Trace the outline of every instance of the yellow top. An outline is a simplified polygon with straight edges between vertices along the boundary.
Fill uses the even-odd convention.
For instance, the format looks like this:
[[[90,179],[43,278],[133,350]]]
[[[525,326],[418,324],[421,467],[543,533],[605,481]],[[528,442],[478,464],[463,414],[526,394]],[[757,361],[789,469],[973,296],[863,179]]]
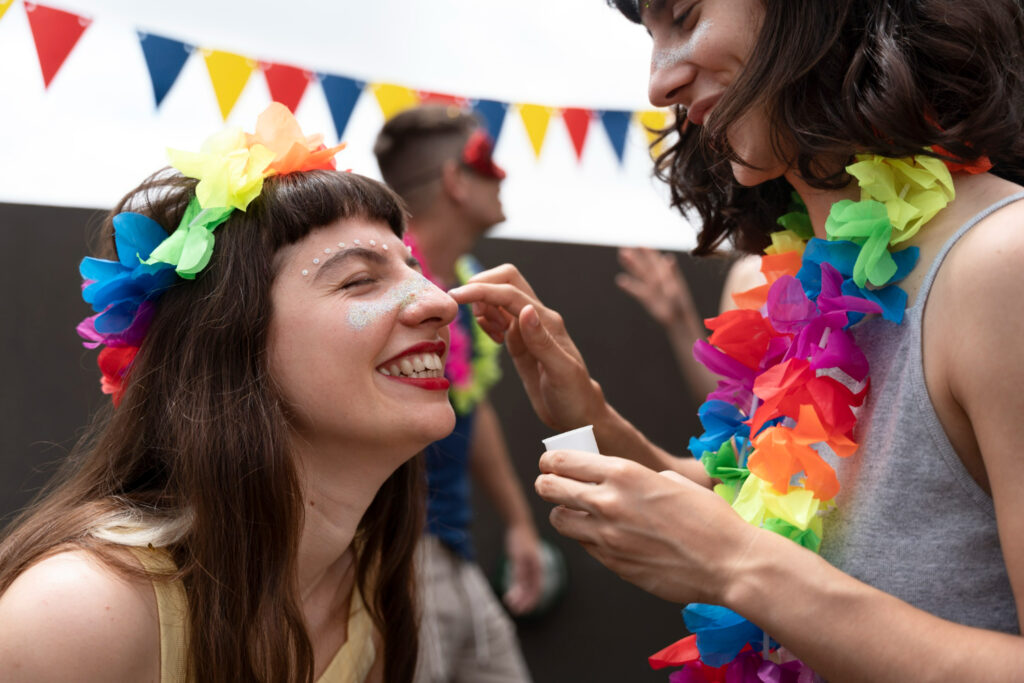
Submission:
[[[161,662],[160,683],[192,683],[188,673],[187,649],[188,637],[187,598],[181,581],[154,581],[160,630],[160,658]],[[362,601],[359,591],[354,588],[350,602],[347,639],[316,683],[363,683],[376,659],[372,621]],[[172,559],[163,549],[130,548],[146,570],[155,574],[168,574],[176,570]]]

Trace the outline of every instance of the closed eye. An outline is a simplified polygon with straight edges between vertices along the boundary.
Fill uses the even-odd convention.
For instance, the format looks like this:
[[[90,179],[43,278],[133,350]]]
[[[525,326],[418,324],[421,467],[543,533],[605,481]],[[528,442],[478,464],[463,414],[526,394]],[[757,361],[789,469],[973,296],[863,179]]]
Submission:
[[[344,290],[353,289],[373,284],[377,282],[378,278],[366,276],[358,277],[341,285],[339,289]]]
[[[674,18],[672,22],[674,26],[682,26],[686,21],[692,13],[695,6],[693,3],[690,7],[677,17]]]

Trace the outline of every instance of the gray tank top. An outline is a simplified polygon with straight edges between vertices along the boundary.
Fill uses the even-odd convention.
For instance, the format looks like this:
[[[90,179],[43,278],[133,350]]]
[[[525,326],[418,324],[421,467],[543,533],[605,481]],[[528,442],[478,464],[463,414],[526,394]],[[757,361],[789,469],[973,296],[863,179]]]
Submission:
[[[851,329],[870,363],[872,386],[853,435],[861,448],[850,458],[838,459],[829,451],[824,456],[836,469],[842,489],[835,500],[839,508],[825,517],[821,554],[835,566],[854,577],[944,619],[968,625],[1015,634],[1019,632],[1018,617],[999,542],[993,502],[967,472],[945,434],[926,390],[922,354],[922,314],[931,286],[949,250],[972,227],[995,210],[1024,197],[1024,191],[998,202],[971,219],[950,238],[939,253],[901,326],[875,317]]]

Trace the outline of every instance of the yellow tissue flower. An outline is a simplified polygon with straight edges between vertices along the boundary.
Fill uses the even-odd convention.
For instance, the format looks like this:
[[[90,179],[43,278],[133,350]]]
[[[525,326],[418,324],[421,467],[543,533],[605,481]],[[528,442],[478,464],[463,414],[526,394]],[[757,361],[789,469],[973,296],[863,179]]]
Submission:
[[[259,195],[268,167],[275,158],[275,153],[259,143],[248,147],[246,134],[240,128],[229,128],[208,138],[198,153],[175,150],[168,150],[171,165],[188,177],[195,178],[200,181],[196,189],[196,195],[202,208],[228,207],[244,211],[250,202]]]
[[[900,159],[887,158],[875,155],[857,155],[855,163],[847,167],[847,171],[856,178],[861,189],[861,200],[874,200],[885,204],[893,229],[890,244],[895,245],[912,238],[919,229],[955,198],[955,192],[952,177],[944,162],[935,158],[923,155]]]
[[[775,517],[805,531],[814,519],[821,504],[812,491],[792,486],[786,494],[777,494],[770,482],[751,474],[744,483],[732,506],[744,520],[756,526],[761,526],[766,517]]]

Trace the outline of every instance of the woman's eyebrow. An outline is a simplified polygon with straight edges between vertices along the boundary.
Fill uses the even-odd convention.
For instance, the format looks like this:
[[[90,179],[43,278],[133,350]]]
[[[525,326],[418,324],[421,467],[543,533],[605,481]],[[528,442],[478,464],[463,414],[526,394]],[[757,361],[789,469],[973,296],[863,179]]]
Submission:
[[[333,270],[348,261],[354,259],[360,259],[382,265],[387,263],[387,257],[381,253],[372,249],[365,247],[350,247],[332,255],[327,261],[322,264],[314,277],[314,282],[318,281],[326,271]]]

